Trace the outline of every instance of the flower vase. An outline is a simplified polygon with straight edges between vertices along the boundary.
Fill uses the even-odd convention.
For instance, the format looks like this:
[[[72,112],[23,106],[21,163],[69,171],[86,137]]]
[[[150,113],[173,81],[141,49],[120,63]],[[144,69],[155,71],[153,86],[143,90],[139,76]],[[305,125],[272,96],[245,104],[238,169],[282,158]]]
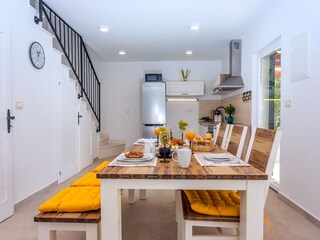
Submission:
[[[229,124],[233,124],[234,119],[231,115],[227,117],[227,123]]]

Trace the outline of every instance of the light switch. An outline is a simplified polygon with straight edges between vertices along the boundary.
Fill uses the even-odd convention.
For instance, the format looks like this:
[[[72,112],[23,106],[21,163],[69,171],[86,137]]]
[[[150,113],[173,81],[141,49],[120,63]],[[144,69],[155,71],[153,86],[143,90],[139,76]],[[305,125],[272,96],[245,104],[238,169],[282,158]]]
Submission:
[[[291,100],[285,100],[285,108],[291,108]]]
[[[23,109],[23,102],[21,101],[16,101],[15,104],[15,109]]]

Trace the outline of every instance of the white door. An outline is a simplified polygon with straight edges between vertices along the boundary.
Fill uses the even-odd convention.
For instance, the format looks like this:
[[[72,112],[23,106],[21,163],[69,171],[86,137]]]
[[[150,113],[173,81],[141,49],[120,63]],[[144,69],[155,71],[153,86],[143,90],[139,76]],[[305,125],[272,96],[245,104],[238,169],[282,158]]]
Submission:
[[[12,131],[14,131],[14,128],[11,129],[11,133],[8,133],[7,126],[7,114],[8,108],[12,113],[11,104],[11,75],[10,71],[11,67],[11,55],[10,36],[10,32],[9,27],[0,24],[0,222],[13,215],[14,210],[13,197],[12,154]],[[11,121],[12,125],[15,124]]]
[[[75,82],[69,79],[69,69],[61,65],[60,73],[59,96],[59,152],[60,165],[59,170],[59,183],[63,182],[74,175],[79,172],[80,168],[79,161],[79,141],[78,124],[77,117],[79,105],[79,101],[77,97],[77,93],[75,87]]]
[[[79,113],[81,117],[79,122],[80,122],[79,128],[80,136],[80,166],[81,170],[93,163],[92,152],[92,130],[93,132],[92,125],[91,115],[87,108],[86,104],[83,100],[80,104],[80,109]]]

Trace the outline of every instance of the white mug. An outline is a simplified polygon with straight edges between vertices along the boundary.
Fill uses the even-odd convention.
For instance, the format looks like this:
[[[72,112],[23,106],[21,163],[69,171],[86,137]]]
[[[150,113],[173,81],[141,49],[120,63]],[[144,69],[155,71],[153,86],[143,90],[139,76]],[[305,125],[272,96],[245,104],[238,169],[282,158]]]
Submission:
[[[172,155],[172,160],[176,161],[182,169],[183,168],[188,168],[190,164],[191,156],[191,150],[188,148],[180,148],[182,149],[178,149],[177,152],[174,152]],[[178,159],[176,160],[174,157],[175,154],[177,154]]]

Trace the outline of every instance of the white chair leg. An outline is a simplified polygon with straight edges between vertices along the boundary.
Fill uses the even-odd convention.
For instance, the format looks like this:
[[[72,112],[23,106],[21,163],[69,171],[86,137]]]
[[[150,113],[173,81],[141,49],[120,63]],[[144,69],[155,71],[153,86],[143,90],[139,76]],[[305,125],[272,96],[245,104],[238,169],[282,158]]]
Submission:
[[[50,230],[49,225],[50,224],[44,223],[38,223],[38,240],[56,240],[56,231],[54,230]]]
[[[139,189],[139,199],[142,200],[146,200],[147,198],[147,193],[146,189]]]
[[[128,203],[130,204],[134,204],[135,202],[135,190],[133,189],[128,189]]]
[[[90,223],[86,224],[86,240],[94,240],[98,239],[98,224],[92,224],[94,223],[88,224]]]

